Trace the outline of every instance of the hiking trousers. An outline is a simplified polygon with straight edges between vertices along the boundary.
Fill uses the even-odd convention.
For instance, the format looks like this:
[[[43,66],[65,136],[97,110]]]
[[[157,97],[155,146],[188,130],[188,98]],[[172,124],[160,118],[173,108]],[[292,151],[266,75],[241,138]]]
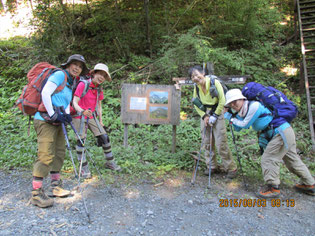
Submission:
[[[92,132],[95,137],[105,134],[106,134],[106,132],[102,126],[98,127],[96,122],[94,118],[90,118],[88,121],[88,129]],[[76,130],[80,135],[80,138],[83,140],[85,138],[86,134],[86,123],[87,119],[84,120],[83,129],[81,135],[80,133],[81,123],[81,119],[74,118],[72,121]]]
[[[220,115],[217,120],[212,129],[212,156],[211,167],[212,169],[219,168],[226,172],[232,171],[238,168],[234,160],[228,145],[227,138],[225,123],[224,116]],[[210,128],[209,124],[206,128],[205,136],[203,136],[203,130],[205,127],[204,121],[205,120],[201,119],[201,133],[203,141],[203,149],[205,150],[204,157],[206,161],[207,166],[209,169],[210,153]],[[215,147],[217,152],[222,160],[220,167],[217,162]]]
[[[104,136],[108,137],[107,134],[105,130],[101,125],[99,128],[94,118],[92,118],[88,120],[88,128],[98,140],[98,146],[102,146],[106,160],[112,160],[114,159],[111,148],[111,144],[108,138],[106,143],[104,139],[100,139],[100,137],[106,135]],[[83,162],[86,162],[86,159],[85,154],[83,157],[82,154],[85,148],[80,145],[77,145],[76,148],[78,156],[79,161],[82,157],[83,158]],[[77,118],[73,119],[73,123],[75,127],[75,128],[79,133],[81,126],[81,119],[75,119]],[[81,132],[80,137],[82,140],[87,137],[86,136],[86,124],[87,120],[86,119],[83,125],[82,134]],[[101,143],[100,142],[99,144],[100,140],[102,140]]]
[[[48,123],[44,121],[34,119],[34,127],[37,134],[38,154],[37,158],[34,164],[33,171],[33,176],[40,177],[46,177],[50,171],[60,172],[64,162],[65,154],[65,139],[61,124],[57,126]]]
[[[306,166],[302,161],[297,153],[296,149],[296,145],[295,134],[291,126],[283,130],[288,146],[288,148],[285,147],[284,142],[280,134],[276,134],[268,144],[262,156],[261,161],[261,165],[265,183],[273,185],[280,185],[280,165],[282,160],[286,166],[289,170],[291,172],[298,176],[301,180],[301,184],[309,185],[313,185],[315,182],[310,172]]]

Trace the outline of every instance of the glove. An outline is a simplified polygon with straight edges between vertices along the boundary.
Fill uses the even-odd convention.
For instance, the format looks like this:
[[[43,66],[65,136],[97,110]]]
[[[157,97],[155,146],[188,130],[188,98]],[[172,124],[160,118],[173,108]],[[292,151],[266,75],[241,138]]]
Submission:
[[[72,118],[70,114],[64,114],[65,121],[68,123],[70,123],[72,120]]]
[[[51,117],[50,116],[51,121],[58,123],[65,123],[66,120],[64,116],[65,115],[59,114],[55,112]]]
[[[215,124],[215,123],[217,120],[217,116],[213,115],[211,117],[210,115],[209,122],[207,122],[211,125]]]

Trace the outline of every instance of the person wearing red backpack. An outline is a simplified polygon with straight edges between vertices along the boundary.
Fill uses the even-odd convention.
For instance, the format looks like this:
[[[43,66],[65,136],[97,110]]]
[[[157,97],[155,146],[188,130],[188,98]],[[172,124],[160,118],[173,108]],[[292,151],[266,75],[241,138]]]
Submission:
[[[60,171],[63,165],[65,156],[65,139],[61,124],[72,120],[69,107],[72,97],[72,90],[71,86],[75,78],[88,72],[85,59],[82,55],[74,54],[68,58],[67,62],[61,65],[62,71],[61,68],[50,75],[41,92],[42,104],[46,111],[42,111],[42,109],[34,114],[34,127],[37,134],[38,152],[38,156],[34,164],[33,171],[33,179],[32,184],[33,188],[32,192],[31,203],[39,207],[49,207],[53,205],[54,201],[51,197],[65,197],[70,195],[70,191],[63,189],[60,177]],[[51,183],[46,196],[46,194],[43,189],[43,180],[50,172]],[[65,107],[65,113],[63,114],[56,109],[58,107]],[[64,84],[61,90],[57,89]]]
[[[87,84],[82,82],[79,83],[74,93],[73,105],[78,115],[74,117],[73,122],[76,130],[79,130],[79,134],[82,140],[86,140],[86,133],[88,128],[97,139],[98,146],[103,148],[105,159],[106,157],[105,167],[112,170],[119,171],[122,169],[117,165],[111,150],[111,144],[108,136],[104,128],[104,125],[102,119],[102,101],[104,98],[103,92],[100,86],[106,80],[110,82],[111,78],[107,65],[98,62],[90,73],[90,83]],[[91,173],[89,169],[88,164],[82,143],[78,140],[76,148],[79,161],[82,159],[82,163],[81,174],[83,178],[91,178]]]
[[[298,191],[315,196],[315,181],[306,165],[302,161],[297,153],[296,148],[295,134],[291,126],[288,122],[283,122],[279,127],[270,127],[270,125],[274,119],[270,110],[264,106],[260,101],[250,101],[243,95],[241,90],[237,89],[231,89],[226,93],[225,118],[228,119],[236,131],[240,131],[242,129],[247,129],[251,127],[256,131],[260,132],[259,139],[259,146],[264,150],[261,159],[261,165],[264,178],[266,185],[261,190],[256,193],[257,197],[262,198],[279,198],[280,194],[280,164],[283,161],[287,168],[301,179],[301,183],[294,186]]]

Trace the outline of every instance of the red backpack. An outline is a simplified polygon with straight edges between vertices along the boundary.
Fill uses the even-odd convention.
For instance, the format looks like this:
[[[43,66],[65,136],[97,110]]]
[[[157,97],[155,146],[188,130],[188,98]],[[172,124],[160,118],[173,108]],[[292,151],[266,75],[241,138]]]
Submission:
[[[34,115],[38,111],[43,112],[47,112],[42,102],[41,96],[41,92],[48,79],[50,75],[57,71],[62,70],[52,65],[47,62],[40,62],[30,69],[31,70],[27,73],[28,83],[23,89],[22,93],[19,98],[16,102],[16,106],[26,115]],[[65,73],[65,78],[63,83],[59,86],[57,88],[54,93],[55,94],[63,90],[66,85],[67,81],[67,73]]]

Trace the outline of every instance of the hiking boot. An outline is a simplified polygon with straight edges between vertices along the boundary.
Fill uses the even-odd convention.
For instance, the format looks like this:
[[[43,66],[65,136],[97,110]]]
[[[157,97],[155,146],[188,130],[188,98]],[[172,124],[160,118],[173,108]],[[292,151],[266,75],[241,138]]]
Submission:
[[[50,197],[66,197],[70,195],[72,193],[68,190],[66,190],[62,188],[62,181],[60,180],[54,180],[56,181],[52,181],[50,187],[49,187],[47,195]]]
[[[32,204],[39,207],[44,208],[53,206],[54,202],[54,200],[50,198],[45,194],[43,189],[41,188],[37,189],[32,190],[31,204]]]
[[[297,184],[295,185],[295,189],[296,189],[301,192],[307,194],[315,196],[315,184],[313,185]]]
[[[229,179],[233,179],[237,177],[237,169],[236,169],[232,171],[228,171],[227,176],[225,176]]]
[[[105,164],[105,168],[106,168],[116,171],[120,171],[121,169],[122,168],[118,165],[116,163],[114,160],[108,160]]]
[[[84,165],[83,167],[82,165],[81,172],[81,177],[85,179],[90,179],[91,177],[91,173],[89,169],[89,166],[88,165]]]
[[[211,175],[216,174],[222,173],[221,172],[219,168],[214,168],[212,169],[211,170]],[[204,175],[209,176],[209,169],[207,168],[206,170],[205,168]]]
[[[260,191],[256,193],[256,196],[260,198],[266,198],[264,199],[271,198],[278,198],[280,195],[280,191],[278,186],[268,185],[267,185],[263,187]]]

